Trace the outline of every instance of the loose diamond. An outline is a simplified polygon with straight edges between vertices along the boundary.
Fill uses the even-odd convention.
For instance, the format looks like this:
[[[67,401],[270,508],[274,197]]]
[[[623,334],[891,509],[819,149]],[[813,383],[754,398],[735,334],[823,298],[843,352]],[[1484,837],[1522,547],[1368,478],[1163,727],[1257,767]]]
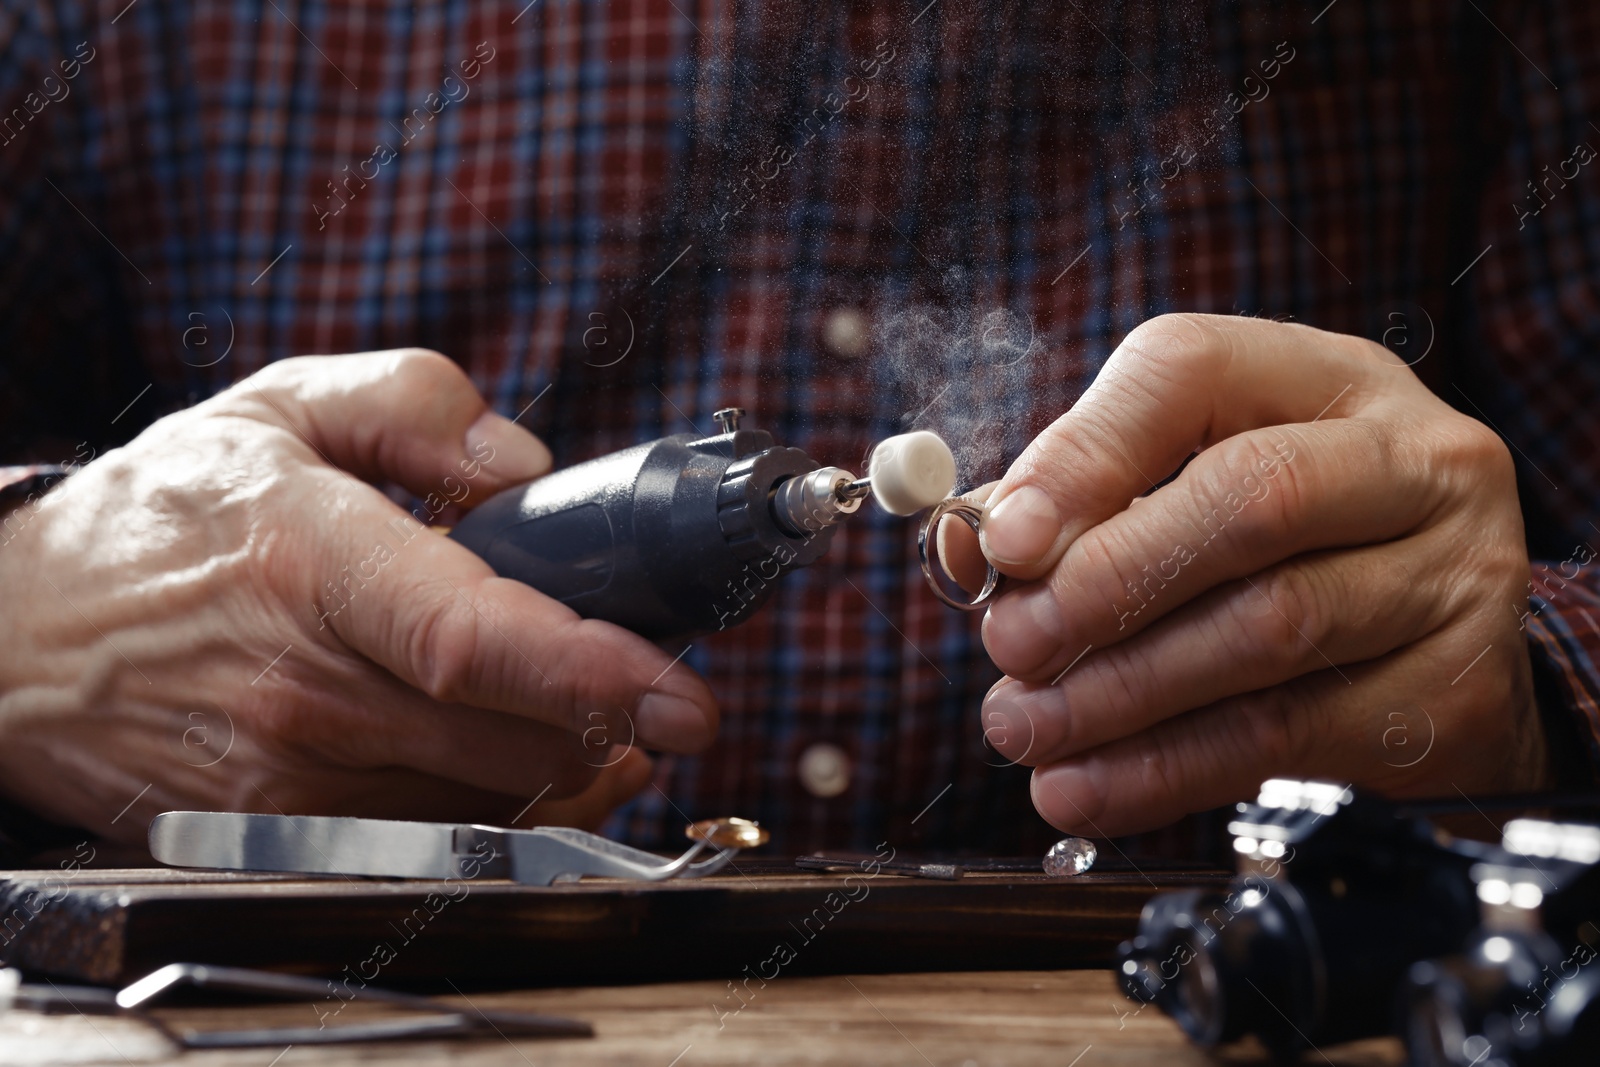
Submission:
[[[1043,861],[1043,871],[1051,877],[1072,877],[1089,871],[1098,856],[1096,846],[1090,841],[1075,837],[1068,837],[1059,841],[1048,850]]]

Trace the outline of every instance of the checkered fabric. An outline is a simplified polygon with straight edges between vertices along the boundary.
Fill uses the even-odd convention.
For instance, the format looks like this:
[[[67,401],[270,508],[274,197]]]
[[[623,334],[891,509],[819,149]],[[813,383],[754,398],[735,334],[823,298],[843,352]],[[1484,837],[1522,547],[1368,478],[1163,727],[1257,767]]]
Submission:
[[[710,421],[724,405],[827,464],[858,465],[873,440],[917,426],[954,440],[966,484],[990,479],[1082,391],[1121,336],[1148,316],[1179,309],[1282,317],[1387,342],[1449,401],[1504,432],[1520,460],[1532,545],[1557,562],[1600,534],[1600,406],[1600,179],[1576,146],[1600,146],[1600,8],[1587,0],[1020,3],[1012,0],[660,0],[400,3],[395,0],[0,0],[0,460],[62,460],[80,440],[109,445],[279,357],[424,344],[457,358],[498,409],[536,430],[564,464]],[[694,643],[685,660],[708,677],[726,709],[721,739],[704,757],[664,761],[652,788],[610,828],[640,842],[671,835],[687,814],[758,817],[790,848],[878,843],[1034,847],[1048,835],[1029,805],[1025,777],[982,746],[977,703],[995,677],[972,617],[943,608],[922,587],[910,525],[868,508],[749,625]],[[1529,629],[1578,722],[1596,730],[1598,628],[1565,610],[1578,596],[1556,597]],[[853,763],[848,790],[825,800],[800,787],[796,762],[817,741],[838,745]]]

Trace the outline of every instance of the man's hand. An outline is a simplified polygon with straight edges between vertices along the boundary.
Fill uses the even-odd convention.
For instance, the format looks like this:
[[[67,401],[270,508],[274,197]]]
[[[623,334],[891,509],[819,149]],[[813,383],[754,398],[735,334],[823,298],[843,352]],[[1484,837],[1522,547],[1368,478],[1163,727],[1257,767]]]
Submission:
[[[422,525],[452,503],[468,507],[549,470],[550,452],[522,428],[488,410],[461,370],[435,352],[405,351],[281,361],[190,410],[166,418],[54,489],[0,553],[0,789],[56,820],[123,839],[140,840],[152,815],[177,808],[506,822],[540,798],[522,822],[592,823],[647,783],[651,764],[634,746],[686,753],[710,743],[718,715],[706,683],[656,646],[611,624],[586,620],[527,586],[497,577],[477,556]],[[370,483],[395,482],[424,500],[417,516],[403,511]]]
[[[1007,677],[990,692],[981,714],[986,737],[1003,756],[1034,767],[1033,800],[1042,815],[1060,829],[1101,836],[1138,831],[1251,795],[1262,779],[1285,773],[1351,782],[1399,795],[1439,795],[1537,787],[1549,776],[1520,615],[1526,610],[1529,569],[1510,455],[1495,433],[1438,400],[1388,351],[1366,340],[1254,319],[1183,315],[1153,319],[1130,334],[1077,405],[1037,438],[994,491],[980,537],[984,552],[1014,583],[984,620],[985,646]]]

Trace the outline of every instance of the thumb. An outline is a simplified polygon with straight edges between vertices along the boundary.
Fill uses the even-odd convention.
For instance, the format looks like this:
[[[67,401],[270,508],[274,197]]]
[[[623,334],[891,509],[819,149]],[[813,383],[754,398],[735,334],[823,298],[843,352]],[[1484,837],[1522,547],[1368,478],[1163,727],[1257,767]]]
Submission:
[[[330,464],[370,481],[393,481],[419,496],[437,495],[442,502],[461,503],[470,493],[478,499],[549,472],[551,453],[532,433],[490,410],[461,367],[440,354],[421,348],[349,355],[298,357],[275,362],[213,399],[211,406],[284,427],[297,435]]]
[[[964,522],[946,518],[934,533],[938,556],[945,573],[969,594],[975,594],[981,589],[987,576],[988,561],[983,554],[977,534]],[[962,495],[981,504],[986,502],[1000,482],[996,479]]]

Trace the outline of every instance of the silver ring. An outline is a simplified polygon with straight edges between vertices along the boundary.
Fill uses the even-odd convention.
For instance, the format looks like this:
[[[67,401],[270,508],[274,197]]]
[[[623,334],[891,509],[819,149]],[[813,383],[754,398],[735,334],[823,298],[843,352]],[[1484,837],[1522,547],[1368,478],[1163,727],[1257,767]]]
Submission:
[[[919,530],[918,549],[922,571],[935,596],[943,603],[958,610],[971,611],[984,607],[994,597],[1001,580],[1001,574],[992,564],[988,564],[984,583],[975,598],[970,601],[958,600],[948,594],[934,573],[929,545],[942,518],[953,515],[967,523],[974,533],[978,533],[985,510],[983,505],[963,497],[951,497],[940,502],[929,511]]]

